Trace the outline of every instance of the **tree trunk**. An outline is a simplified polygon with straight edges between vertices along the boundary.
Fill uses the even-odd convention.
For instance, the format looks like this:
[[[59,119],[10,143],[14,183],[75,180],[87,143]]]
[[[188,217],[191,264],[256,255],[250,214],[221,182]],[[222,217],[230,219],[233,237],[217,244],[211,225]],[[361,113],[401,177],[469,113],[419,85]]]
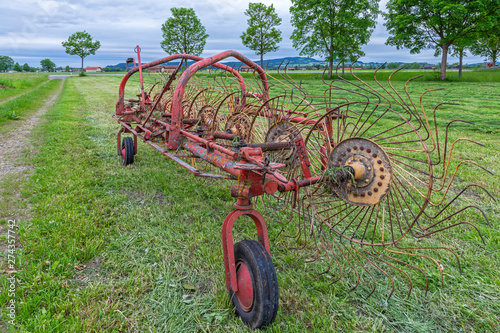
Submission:
[[[446,44],[442,46],[442,54],[441,69],[440,80],[445,80],[446,78],[446,67],[447,59],[448,47],[450,47]]]
[[[460,80],[462,78],[462,74],[463,58],[463,49],[461,49],[459,55],[459,72],[458,76]]]
[[[82,61],[81,68],[81,72],[83,72],[84,60],[83,56],[82,58],[81,56]]]
[[[260,67],[263,68],[263,53],[261,53],[260,56]]]
[[[494,67],[496,66],[497,52],[493,52],[492,54],[492,58],[493,66]]]
[[[343,78],[345,73],[344,72],[345,63],[343,62],[342,62],[342,76]]]
[[[332,75],[333,59],[331,59],[330,58],[329,63],[328,67],[329,65],[327,79],[331,79]]]

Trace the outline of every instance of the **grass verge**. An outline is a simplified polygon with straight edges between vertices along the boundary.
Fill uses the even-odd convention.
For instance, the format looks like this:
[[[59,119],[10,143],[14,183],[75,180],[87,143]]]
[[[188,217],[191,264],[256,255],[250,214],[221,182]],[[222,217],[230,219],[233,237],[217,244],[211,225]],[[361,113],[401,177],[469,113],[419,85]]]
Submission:
[[[20,119],[29,115],[40,107],[46,99],[55,93],[60,86],[61,82],[60,80],[51,80],[18,97],[4,103],[0,105],[0,132],[4,132],[7,124]]]
[[[12,96],[18,95],[48,81],[48,74],[0,74],[0,84],[8,88],[6,89],[0,89],[0,102]]]

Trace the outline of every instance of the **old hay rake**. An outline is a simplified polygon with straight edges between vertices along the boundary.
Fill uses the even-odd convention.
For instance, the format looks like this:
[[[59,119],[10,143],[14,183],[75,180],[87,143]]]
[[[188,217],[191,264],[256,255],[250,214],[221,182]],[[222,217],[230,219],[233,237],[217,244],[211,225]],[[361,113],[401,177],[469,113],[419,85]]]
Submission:
[[[444,129],[437,127],[436,112],[443,102],[427,111],[422,102],[426,94],[436,89],[425,91],[417,103],[409,96],[408,85],[414,78],[407,81],[401,94],[389,79],[385,86],[375,79],[376,87],[370,86],[362,80],[348,81],[341,78],[308,88],[288,75],[285,65],[272,80],[261,67],[235,51],[227,51],[208,58],[184,54],[174,55],[133,68],[124,77],[120,85],[115,119],[121,126],[117,140],[117,151],[125,165],[133,163],[139,138],[196,176],[235,180],[230,191],[236,202],[222,224],[222,239],[226,284],[237,314],[252,328],[268,325],[276,318],[279,300],[277,278],[270,255],[270,244],[265,220],[252,204],[263,204],[268,215],[281,221],[284,231],[293,230],[291,237],[309,251],[320,275],[330,271],[332,283],[345,277],[353,290],[361,284],[368,287],[368,297],[375,291],[378,280],[385,280],[391,289],[388,298],[393,294],[395,274],[408,280],[410,295],[414,273],[424,276],[426,291],[430,282],[421,262],[429,261],[443,278],[443,268],[440,262],[429,255],[428,251],[445,251],[455,258],[460,269],[458,254],[450,248],[434,245],[429,240],[431,235],[462,225],[474,228],[482,239],[477,226],[461,218],[478,216],[489,225],[485,213],[477,206],[465,203],[459,198],[467,192],[480,189],[492,197],[481,185],[473,184],[459,188],[453,183],[461,166],[467,162],[488,171],[472,160],[457,161],[451,157],[459,142],[467,139],[459,138],[449,143],[449,127],[462,120],[451,120]],[[245,240],[233,245],[233,225],[242,215],[252,218],[257,230],[258,240]],[[182,71],[180,65],[170,72],[158,75],[154,82],[145,83],[143,71],[174,60],[190,60],[196,62]],[[250,67],[254,72],[243,74],[219,62],[231,56]],[[138,71],[141,86],[132,98],[125,99],[127,81]],[[199,70],[208,69],[203,75],[195,75]],[[121,139],[123,133],[133,134]],[[202,161],[210,167],[201,167]]]

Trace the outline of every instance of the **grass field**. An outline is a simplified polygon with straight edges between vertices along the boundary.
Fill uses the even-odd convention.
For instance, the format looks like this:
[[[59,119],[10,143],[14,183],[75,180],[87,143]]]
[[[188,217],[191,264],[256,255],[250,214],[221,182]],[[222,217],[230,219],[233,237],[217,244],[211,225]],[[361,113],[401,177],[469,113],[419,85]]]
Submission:
[[[19,95],[28,90],[43,83],[47,82],[48,78],[48,74],[0,74],[0,84],[7,88],[5,89],[0,89],[0,103],[5,99],[11,96]]]
[[[7,123],[26,117],[39,108],[43,101],[54,93],[59,88],[59,81],[48,81],[48,74],[4,74],[0,76],[0,83],[9,89],[0,89],[0,133],[4,132],[9,130]]]
[[[10,218],[20,219],[16,293],[16,330],[23,332],[195,332],[245,332],[249,331],[233,313],[225,286],[220,234],[223,219],[232,208],[233,200],[229,194],[229,183],[193,178],[189,173],[142,143],[134,164],[124,168],[116,154],[116,132],[119,128],[113,118],[120,77],[86,77],[66,79],[60,99],[48,112],[34,134],[36,154],[24,161],[34,169],[27,182],[10,177],[1,184],[0,223],[4,229]],[[297,245],[280,234],[280,226],[273,220],[268,221],[273,259],[280,287],[280,309],[275,323],[262,331],[267,332],[358,332],[365,331],[388,332],[496,332],[500,331],[500,203],[484,200],[481,205],[489,216],[492,227],[487,227],[483,221],[474,221],[485,238],[486,245],[481,244],[476,233],[466,228],[455,228],[433,239],[436,245],[450,245],[460,253],[463,274],[447,255],[436,251],[445,268],[444,288],[440,286],[437,270],[430,274],[431,283],[428,295],[417,277],[411,296],[406,299],[407,283],[400,278],[397,291],[387,304],[383,278],[380,289],[366,300],[368,284],[349,293],[349,283],[345,281],[330,285],[328,279],[318,277],[303,260],[308,257],[304,251],[291,249]],[[479,161],[496,174],[492,177],[472,166],[466,166],[459,180],[461,184],[479,182],[498,198],[500,183],[498,160],[500,156],[500,82],[448,82],[442,83],[422,81],[414,84],[410,91],[418,97],[423,90],[439,87],[447,89],[429,95],[429,105],[443,101],[460,102],[461,106],[444,106],[436,117],[441,128],[451,119],[459,118],[473,121],[477,124],[453,126],[450,133],[453,138],[465,136],[483,143],[484,148],[465,143],[460,146],[458,157]],[[5,275],[1,279],[0,305],[8,303],[8,282]],[[243,224],[235,230],[238,239],[255,234],[251,225]],[[304,78],[303,85],[313,92],[319,84],[317,80]],[[0,117],[0,131],[16,121],[2,123]],[[486,197],[478,194],[470,202],[481,201]],[[7,321],[3,305],[0,320]]]

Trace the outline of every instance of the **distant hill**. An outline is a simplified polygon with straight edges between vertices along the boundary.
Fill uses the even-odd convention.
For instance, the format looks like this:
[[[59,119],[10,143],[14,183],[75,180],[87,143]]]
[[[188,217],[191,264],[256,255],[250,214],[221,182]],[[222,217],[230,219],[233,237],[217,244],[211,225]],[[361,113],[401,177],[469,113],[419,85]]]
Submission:
[[[288,66],[304,66],[318,64],[326,64],[324,61],[306,57],[286,57],[276,59],[264,60],[264,66],[269,68],[278,67],[282,63],[284,67],[288,62]],[[118,64],[105,66],[111,69],[119,69],[125,72],[126,68],[126,63],[120,63]],[[227,62],[221,62],[224,64],[231,67],[238,68],[244,64],[239,61],[229,61]],[[172,65],[177,65],[180,61],[173,61],[168,63]],[[252,60],[259,65],[260,60]],[[188,66],[195,62],[193,61],[188,61]]]
[[[323,68],[327,63],[326,61],[307,57],[286,57],[282,58],[264,60],[264,65],[268,69],[277,69],[280,64],[283,66],[287,65],[290,67],[296,67],[301,68],[307,66],[319,66]],[[126,63],[120,63],[118,64],[105,66],[108,68],[115,71],[119,70],[124,71],[126,70]],[[239,61],[227,61],[222,63],[226,65],[237,69],[238,67],[246,65]],[[382,62],[365,62],[359,61],[355,64],[361,65],[368,66],[368,65],[377,67],[383,64]],[[175,65],[179,64],[179,60],[167,63],[170,65]],[[405,64],[406,62],[397,61],[396,64],[401,65]],[[188,66],[194,63],[194,61],[188,61]],[[259,65],[260,60],[252,60]],[[346,67],[350,65],[350,62],[345,62]],[[420,65],[424,64],[421,62],[416,62]],[[336,60],[333,64],[337,65]],[[478,65],[476,64],[468,64],[471,65]]]
[[[284,57],[286,58],[281,58],[266,60],[263,61],[263,67],[271,68],[275,68],[281,65],[284,66],[288,64],[288,66],[299,66],[299,67],[303,66],[323,64],[327,64],[324,61],[306,57]],[[238,68],[244,64],[238,61],[223,62],[224,64],[232,67]],[[255,63],[260,64],[260,60],[253,60]]]

